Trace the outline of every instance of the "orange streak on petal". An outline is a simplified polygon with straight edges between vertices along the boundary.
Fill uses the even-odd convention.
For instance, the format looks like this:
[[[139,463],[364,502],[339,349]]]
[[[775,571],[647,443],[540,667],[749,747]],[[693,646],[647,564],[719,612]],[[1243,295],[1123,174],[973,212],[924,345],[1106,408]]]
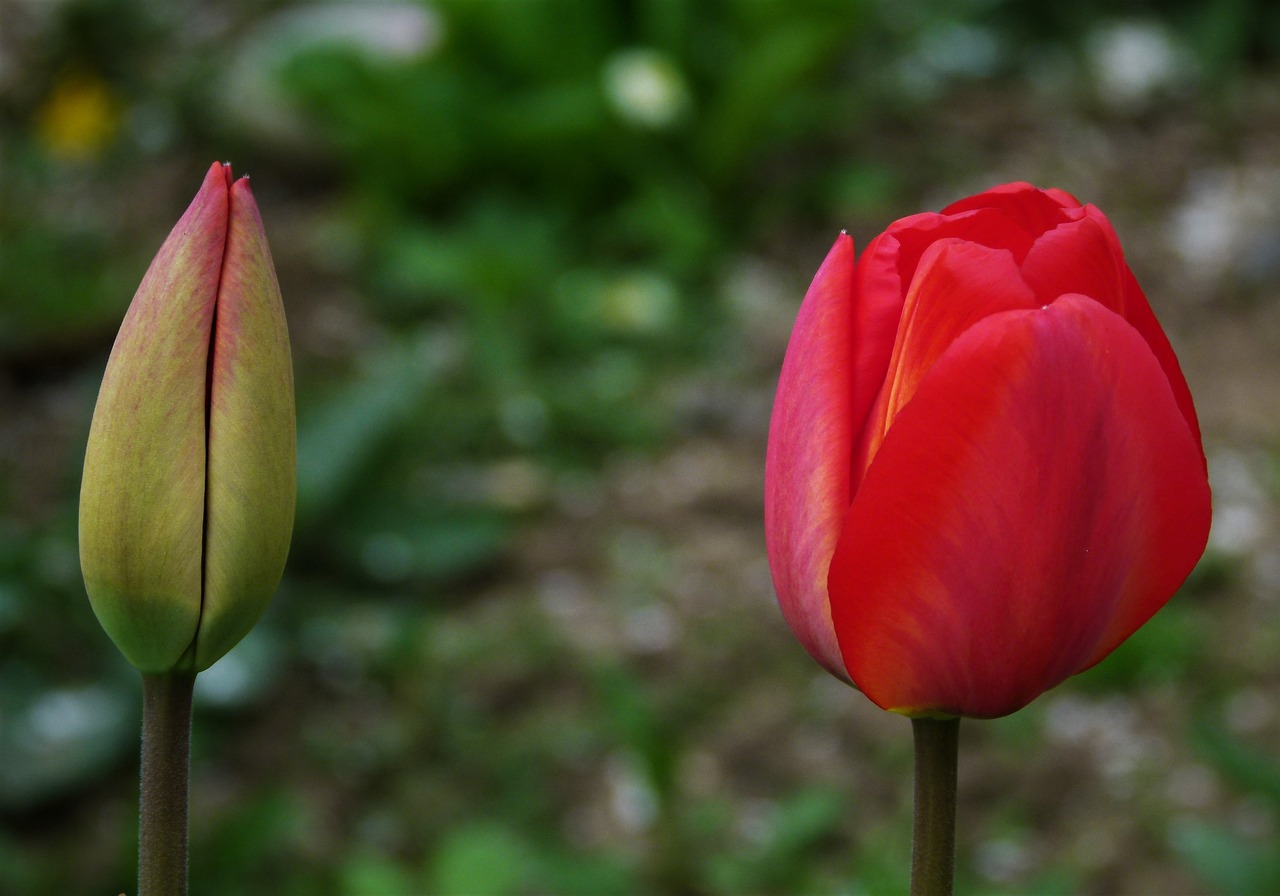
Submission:
[[[859,482],[898,412],[909,402],[923,376],[955,339],[981,319],[1000,311],[1031,308],[1039,304],[1033,291],[1023,282],[1010,252],[959,240],[947,239],[933,243],[924,255],[906,298],[884,384],[856,448],[854,474]]]

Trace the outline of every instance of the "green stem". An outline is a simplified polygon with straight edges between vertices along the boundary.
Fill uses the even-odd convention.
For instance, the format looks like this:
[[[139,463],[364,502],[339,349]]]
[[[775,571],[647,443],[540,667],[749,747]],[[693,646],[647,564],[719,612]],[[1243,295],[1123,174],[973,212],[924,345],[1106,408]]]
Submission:
[[[957,775],[958,718],[944,719],[916,718],[912,720],[915,750],[915,805],[911,887],[911,896],[949,896],[953,893]]]
[[[143,697],[139,861],[139,896],[186,896],[188,889],[188,789],[190,754],[191,705],[195,674],[191,673],[143,674]]]

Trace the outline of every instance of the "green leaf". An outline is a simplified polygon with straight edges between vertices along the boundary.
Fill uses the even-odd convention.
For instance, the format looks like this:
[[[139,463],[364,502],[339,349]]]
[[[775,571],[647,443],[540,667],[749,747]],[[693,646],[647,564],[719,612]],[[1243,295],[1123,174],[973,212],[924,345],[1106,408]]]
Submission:
[[[522,891],[532,866],[532,859],[528,846],[513,832],[500,824],[488,822],[477,822],[450,832],[437,848],[429,874],[432,892],[442,894],[467,894],[471,896],[514,896]]]

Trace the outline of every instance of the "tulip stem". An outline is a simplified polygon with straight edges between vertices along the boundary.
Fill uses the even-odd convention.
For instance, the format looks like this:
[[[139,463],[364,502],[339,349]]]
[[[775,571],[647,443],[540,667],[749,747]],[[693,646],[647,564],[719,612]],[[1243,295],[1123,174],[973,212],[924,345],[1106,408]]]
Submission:
[[[143,674],[143,706],[140,805],[139,870],[139,896],[185,896],[188,891],[188,792],[190,753],[191,708],[195,673]]]
[[[953,893],[959,719],[912,718],[915,753],[914,825],[911,882],[911,896],[949,896]]]

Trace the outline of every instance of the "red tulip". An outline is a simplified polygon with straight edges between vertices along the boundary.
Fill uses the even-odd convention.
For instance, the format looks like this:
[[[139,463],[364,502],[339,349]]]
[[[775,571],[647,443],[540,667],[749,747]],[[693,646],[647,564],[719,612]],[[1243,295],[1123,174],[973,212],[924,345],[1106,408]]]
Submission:
[[[1183,582],[1204,550],[1211,516],[1207,470],[1192,399],[1172,349],[1125,260],[1117,237],[1103,213],[1063,192],[1010,183],[931,213],[901,219],[870,243],[855,266],[853,240],[842,233],[819,270],[802,304],[784,361],[770,428],[765,486],[767,551],[781,609],[797,637],[816,660],[881,706],[910,716],[994,717],[1012,713],[1066,678],[1099,662],[1154,614]]]

